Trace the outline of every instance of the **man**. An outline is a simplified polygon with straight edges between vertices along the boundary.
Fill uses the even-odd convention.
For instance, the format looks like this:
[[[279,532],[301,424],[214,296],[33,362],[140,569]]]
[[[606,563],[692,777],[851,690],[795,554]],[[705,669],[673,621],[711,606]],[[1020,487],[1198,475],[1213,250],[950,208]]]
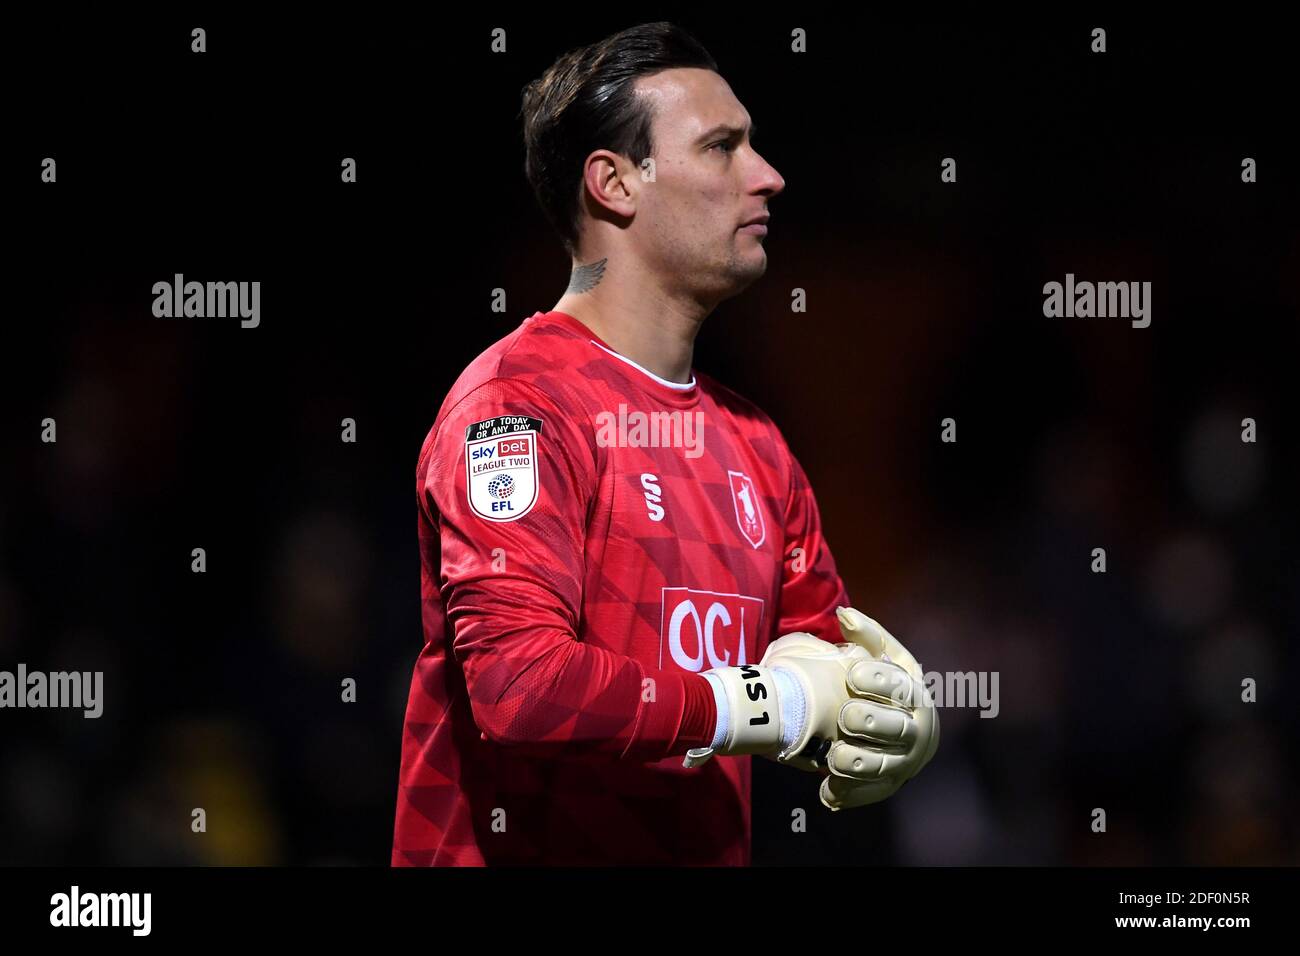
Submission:
[[[751,120],[702,46],[669,23],[635,27],[562,57],[523,92],[528,180],[574,261],[569,288],[550,312],[535,314],[477,358],[456,381],[424,443],[417,467],[425,647],[416,664],[406,718],[393,855],[394,865],[661,863],[746,865],[750,856],[750,754],[760,754],[820,775],[816,791],[831,810],[884,800],[927,762],[938,743],[938,723],[915,660],[875,622],[850,609],[806,477],[774,424],[758,408],[692,368],[693,341],[705,317],[764,273],[768,204],[785,182],[753,147]]]

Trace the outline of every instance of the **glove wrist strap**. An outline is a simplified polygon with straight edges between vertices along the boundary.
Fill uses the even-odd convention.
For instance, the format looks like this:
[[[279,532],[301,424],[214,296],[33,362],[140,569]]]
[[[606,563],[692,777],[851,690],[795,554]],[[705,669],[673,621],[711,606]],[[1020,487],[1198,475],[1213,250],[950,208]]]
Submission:
[[[714,746],[689,750],[683,763],[685,767],[697,766],[715,755],[774,754],[782,748],[782,719],[778,686],[772,668],[753,664],[714,669],[706,674],[716,690],[725,700],[725,711],[720,705],[718,731],[714,739]]]

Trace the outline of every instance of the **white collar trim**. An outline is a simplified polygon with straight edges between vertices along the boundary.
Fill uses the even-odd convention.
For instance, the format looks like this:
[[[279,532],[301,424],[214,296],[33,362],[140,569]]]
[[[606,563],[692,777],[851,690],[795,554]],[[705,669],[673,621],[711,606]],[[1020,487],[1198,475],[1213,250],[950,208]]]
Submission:
[[[591,343],[616,358],[628,364],[663,386],[680,391],[686,391],[696,387],[696,379],[693,374],[690,383],[675,383],[662,378],[630,359],[602,345],[593,339]]]

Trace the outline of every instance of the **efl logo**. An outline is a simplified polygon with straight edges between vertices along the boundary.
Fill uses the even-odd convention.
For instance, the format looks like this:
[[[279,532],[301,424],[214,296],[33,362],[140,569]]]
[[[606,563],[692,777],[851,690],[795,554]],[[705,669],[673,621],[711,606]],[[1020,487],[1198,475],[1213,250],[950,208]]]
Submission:
[[[468,501],[472,511],[481,517],[498,522],[514,520],[528,513],[538,498],[538,437],[543,423],[537,419],[520,416],[504,416],[473,424],[467,428],[465,453]]]
[[[757,658],[757,641],[765,625],[765,602],[762,598],[677,587],[665,587],[662,591],[661,634],[659,667],[663,669],[665,646],[672,661],[683,670],[697,672],[718,667],[739,666]]]

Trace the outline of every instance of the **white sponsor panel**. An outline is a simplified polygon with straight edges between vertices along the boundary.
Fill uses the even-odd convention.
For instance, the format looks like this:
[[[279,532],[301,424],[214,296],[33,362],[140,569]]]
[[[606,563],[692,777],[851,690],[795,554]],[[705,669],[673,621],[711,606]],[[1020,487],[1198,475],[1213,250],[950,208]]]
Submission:
[[[759,597],[682,587],[663,587],[661,594],[661,628],[659,666],[665,667],[665,655],[681,669],[696,673],[711,668],[742,665],[759,658],[758,644],[765,627],[765,601]]]

